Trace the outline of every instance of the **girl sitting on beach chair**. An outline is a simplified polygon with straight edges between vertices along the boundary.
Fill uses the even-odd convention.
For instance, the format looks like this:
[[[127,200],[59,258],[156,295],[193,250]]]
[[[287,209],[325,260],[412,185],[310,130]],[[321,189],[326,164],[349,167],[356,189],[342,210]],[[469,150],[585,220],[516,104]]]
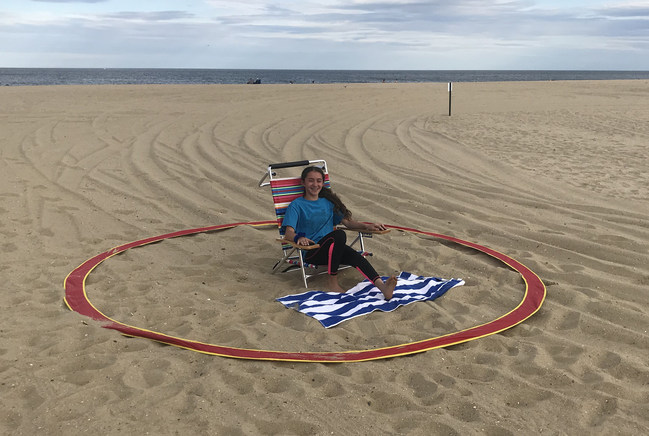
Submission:
[[[352,219],[352,215],[337,195],[329,189],[324,189],[325,174],[321,167],[309,166],[303,170],[301,178],[304,189],[304,195],[293,200],[287,208],[282,225],[285,229],[284,238],[301,246],[317,244],[321,247],[311,250],[305,254],[305,261],[317,265],[327,265],[329,292],[346,292],[339,284],[337,274],[340,264],[351,265],[357,269],[383,293],[385,299],[390,299],[397,283],[397,279],[394,275],[384,281],[368,261],[360,254],[346,244],[346,235],[343,229],[334,229],[335,225],[342,224],[351,229],[370,231],[386,230],[385,226],[381,224],[359,222]]]

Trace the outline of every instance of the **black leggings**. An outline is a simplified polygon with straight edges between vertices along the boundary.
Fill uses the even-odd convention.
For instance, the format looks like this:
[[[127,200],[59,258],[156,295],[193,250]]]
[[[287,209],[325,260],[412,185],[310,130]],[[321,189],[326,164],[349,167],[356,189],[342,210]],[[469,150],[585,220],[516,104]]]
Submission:
[[[306,262],[317,265],[328,265],[328,274],[332,275],[336,275],[340,264],[349,265],[354,267],[360,271],[365,277],[373,283],[380,277],[376,271],[366,259],[354,249],[346,245],[346,235],[344,230],[337,229],[330,233],[321,239],[318,243],[320,247],[306,253],[304,258]]]

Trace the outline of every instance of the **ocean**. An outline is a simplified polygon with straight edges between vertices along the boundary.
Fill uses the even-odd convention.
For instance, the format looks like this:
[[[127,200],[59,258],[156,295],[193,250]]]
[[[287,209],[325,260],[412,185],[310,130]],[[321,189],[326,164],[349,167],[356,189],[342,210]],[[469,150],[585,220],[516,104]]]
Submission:
[[[0,86],[69,85],[142,84],[243,84],[255,81],[262,84],[351,83],[410,82],[478,82],[513,81],[587,80],[649,79],[649,71],[604,71],[512,70],[434,70],[426,71],[404,70],[314,70],[214,69],[122,69],[118,68],[98,69],[73,68],[69,69],[49,68],[0,68]]]

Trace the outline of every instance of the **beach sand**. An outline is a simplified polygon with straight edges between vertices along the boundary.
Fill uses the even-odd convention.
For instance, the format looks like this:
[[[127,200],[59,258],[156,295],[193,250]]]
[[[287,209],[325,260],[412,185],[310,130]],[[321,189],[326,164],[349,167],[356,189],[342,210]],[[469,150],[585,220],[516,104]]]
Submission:
[[[647,220],[649,209],[649,81],[454,83],[452,116],[448,116],[447,84],[4,87],[0,89],[0,213],[2,296],[0,362],[0,433],[16,435],[137,434],[292,435],[649,434],[649,228]],[[454,236],[502,252],[531,268],[546,283],[548,294],[541,311],[512,329],[467,343],[404,357],[357,363],[333,364],[252,361],[212,356],[136,338],[128,338],[70,310],[64,304],[63,278],[86,259],[125,243],[175,231],[219,224],[275,219],[270,192],[257,186],[269,163],[319,158],[328,161],[333,186],[357,218]],[[372,262],[381,274],[403,271],[467,281],[434,302],[416,303],[389,313],[376,312],[325,330],[317,321],[280,305],[275,298],[304,290],[298,274],[270,275],[270,269],[280,254],[275,228],[243,227],[168,240],[131,250],[107,260],[88,276],[88,299],[107,316],[127,324],[212,344],[283,351],[340,351],[379,348],[434,337],[488,322],[514,309],[523,296],[525,285],[519,274],[477,251],[399,231],[371,239]],[[356,271],[341,272],[341,283],[350,287],[362,279]],[[311,281],[311,289],[322,289],[324,277]]]

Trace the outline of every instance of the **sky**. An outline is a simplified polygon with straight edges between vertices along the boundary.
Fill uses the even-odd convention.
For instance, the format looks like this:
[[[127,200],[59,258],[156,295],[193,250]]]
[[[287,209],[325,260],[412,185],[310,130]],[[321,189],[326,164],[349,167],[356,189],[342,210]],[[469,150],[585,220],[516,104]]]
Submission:
[[[515,69],[548,70],[649,70],[649,0],[335,0],[4,0],[0,0],[0,67],[187,68],[450,70]]]

